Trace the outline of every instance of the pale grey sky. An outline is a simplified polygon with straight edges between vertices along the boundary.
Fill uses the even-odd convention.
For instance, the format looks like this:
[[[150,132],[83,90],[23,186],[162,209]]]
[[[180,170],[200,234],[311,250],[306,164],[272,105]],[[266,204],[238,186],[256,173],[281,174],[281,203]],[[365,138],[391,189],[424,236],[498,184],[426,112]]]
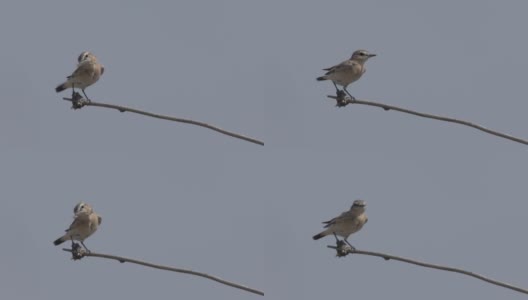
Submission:
[[[367,200],[368,224],[349,239],[356,247],[462,268],[528,288],[526,179],[528,172],[527,147],[468,128],[363,106],[336,108],[326,95],[335,93],[331,82],[315,82],[322,69],[348,58],[353,51],[361,47],[379,55],[368,62],[366,75],[348,88],[356,97],[471,121],[528,139],[526,88],[528,60],[526,1],[152,1],[3,1],[0,10],[3,64],[0,87],[3,106],[0,112],[0,181],[2,254],[0,258],[0,288],[2,299],[225,299],[234,300],[260,297],[200,278],[93,258],[76,262],[52,243],[70,223],[73,206],[81,200],[89,203],[104,217],[100,229],[85,242],[91,250],[206,272],[265,291],[267,299],[465,299],[522,299],[524,295],[463,276],[360,255],[339,259],[325,245],[335,243],[331,237],[313,242],[322,222],[349,208],[355,198]],[[86,49],[95,53],[106,68],[100,82],[86,90],[93,100],[203,121],[266,141],[264,148],[204,129],[95,107],[74,111],[53,89],[74,69],[77,56]]]

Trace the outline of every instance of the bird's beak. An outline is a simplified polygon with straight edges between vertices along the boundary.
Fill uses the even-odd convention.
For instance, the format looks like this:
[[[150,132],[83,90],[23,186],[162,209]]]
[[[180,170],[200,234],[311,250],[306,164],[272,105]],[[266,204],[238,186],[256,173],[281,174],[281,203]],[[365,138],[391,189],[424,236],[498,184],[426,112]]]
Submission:
[[[374,57],[378,55],[375,54],[370,54],[368,55],[369,59],[370,57]]]

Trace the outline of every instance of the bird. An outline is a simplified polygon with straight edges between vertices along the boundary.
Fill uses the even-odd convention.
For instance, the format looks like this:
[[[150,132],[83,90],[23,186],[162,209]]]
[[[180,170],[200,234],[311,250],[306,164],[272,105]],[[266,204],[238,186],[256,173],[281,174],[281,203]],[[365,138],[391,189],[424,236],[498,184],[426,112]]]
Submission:
[[[75,89],[76,88],[80,88],[88,101],[89,99],[85,92],[86,88],[97,82],[104,72],[104,66],[98,62],[97,56],[88,51],[84,51],[79,55],[78,60],[78,64],[76,70],[69,76],[65,82],[57,86],[55,90],[58,93],[65,90],[69,88]]]
[[[353,204],[349,210],[340,214],[339,216],[332,219],[323,223],[327,229],[313,236],[313,240],[317,240],[329,235],[333,234],[337,242],[339,242],[338,236],[343,237],[345,242],[353,249],[356,249],[347,240],[350,235],[362,229],[362,227],[368,222],[368,218],[365,212],[366,202],[363,200],[355,200]]]
[[[335,86],[338,96],[340,92],[337,86],[338,85],[342,86],[345,92],[353,99],[356,99],[347,91],[347,86],[361,78],[361,76],[365,73],[366,69],[364,65],[367,60],[372,57],[377,55],[372,53],[366,50],[361,49],[355,51],[349,59],[342,62],[334,66],[327,68],[322,70],[327,71],[325,75],[317,78],[317,81],[331,80]]]
[[[83,202],[79,202],[74,208],[74,220],[66,231],[64,235],[54,241],[53,244],[57,246],[68,240],[72,240],[72,246],[74,240],[79,241],[88,252],[91,251],[84,245],[84,240],[90,236],[95,232],[102,221],[102,217],[96,214],[93,209],[89,204]]]

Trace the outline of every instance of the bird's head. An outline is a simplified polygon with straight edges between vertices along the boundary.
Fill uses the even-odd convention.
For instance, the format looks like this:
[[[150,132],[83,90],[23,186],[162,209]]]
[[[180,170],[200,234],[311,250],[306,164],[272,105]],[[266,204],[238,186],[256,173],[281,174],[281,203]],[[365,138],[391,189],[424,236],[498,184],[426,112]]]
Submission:
[[[364,211],[366,206],[366,202],[363,200],[355,200],[353,203],[352,207],[351,205],[351,210],[358,211]]]
[[[368,60],[370,58],[375,56],[377,55],[369,52],[370,51],[359,49],[361,50],[357,50],[352,54],[351,59],[359,62],[364,62]]]
[[[96,57],[92,53],[88,51],[85,51],[81,53],[78,58],[78,63],[80,63],[84,61],[89,59],[90,60],[96,60]]]
[[[85,213],[89,214],[92,213],[93,210],[91,206],[90,205],[83,202],[79,202],[74,208],[74,214],[76,215],[80,213]]]

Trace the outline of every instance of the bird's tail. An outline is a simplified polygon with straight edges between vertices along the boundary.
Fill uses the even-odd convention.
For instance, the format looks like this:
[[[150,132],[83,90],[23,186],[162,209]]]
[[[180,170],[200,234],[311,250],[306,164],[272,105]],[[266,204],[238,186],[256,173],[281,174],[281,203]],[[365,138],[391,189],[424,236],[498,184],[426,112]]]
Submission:
[[[61,84],[56,87],[55,91],[58,93],[67,89],[71,87],[71,84],[68,84],[68,82],[65,82]]]
[[[317,240],[322,238],[327,235],[324,233],[326,232],[322,232],[318,234],[314,236],[313,235],[313,240]]]
[[[59,238],[52,243],[56,246],[61,244],[67,240],[68,239],[64,236],[63,236]]]
[[[318,81],[321,81],[328,80],[325,76],[322,76],[315,79]]]

